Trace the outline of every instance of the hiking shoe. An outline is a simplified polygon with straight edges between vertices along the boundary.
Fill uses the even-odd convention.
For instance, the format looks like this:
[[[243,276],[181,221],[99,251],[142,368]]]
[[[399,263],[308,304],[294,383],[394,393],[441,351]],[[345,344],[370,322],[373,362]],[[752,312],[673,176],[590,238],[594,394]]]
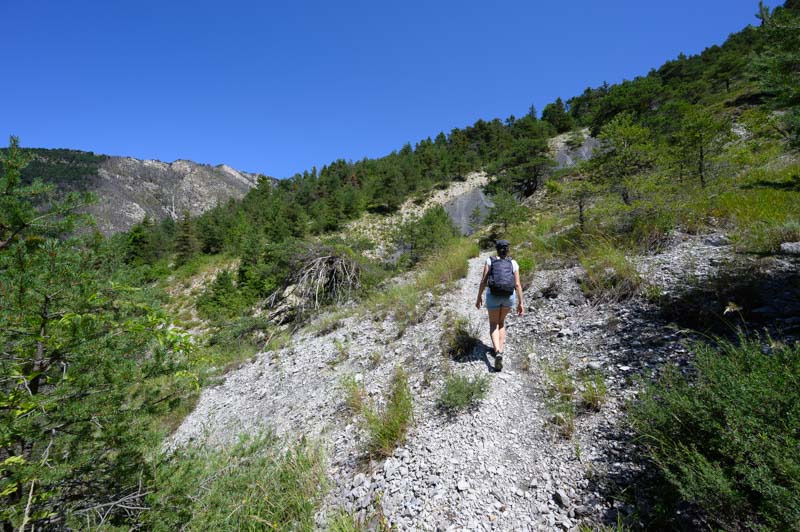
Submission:
[[[499,372],[502,371],[503,365],[503,358],[502,353],[497,353],[495,359],[495,371]]]

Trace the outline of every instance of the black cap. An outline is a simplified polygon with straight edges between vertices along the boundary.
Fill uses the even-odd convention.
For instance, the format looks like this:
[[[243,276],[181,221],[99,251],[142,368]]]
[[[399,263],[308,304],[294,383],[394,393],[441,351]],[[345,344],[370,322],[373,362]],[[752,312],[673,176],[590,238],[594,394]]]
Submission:
[[[496,248],[507,248],[510,246],[510,242],[507,240],[499,240],[497,241],[496,242]]]

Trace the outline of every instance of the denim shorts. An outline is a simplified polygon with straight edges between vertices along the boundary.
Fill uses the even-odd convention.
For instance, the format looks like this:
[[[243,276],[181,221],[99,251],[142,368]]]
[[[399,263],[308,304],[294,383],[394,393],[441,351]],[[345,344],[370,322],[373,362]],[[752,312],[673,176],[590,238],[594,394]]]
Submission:
[[[490,289],[487,288],[485,292],[485,305],[488,310],[496,310],[502,307],[513,308],[516,306],[516,293],[509,296],[497,296],[492,294]]]

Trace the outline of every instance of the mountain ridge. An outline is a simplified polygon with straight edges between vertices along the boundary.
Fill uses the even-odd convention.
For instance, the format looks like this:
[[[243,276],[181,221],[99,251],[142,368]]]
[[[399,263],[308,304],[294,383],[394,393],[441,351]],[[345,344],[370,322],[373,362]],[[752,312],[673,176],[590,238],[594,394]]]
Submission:
[[[211,165],[184,159],[167,162],[154,159],[142,159],[121,155],[105,155],[69,149],[32,148],[33,160],[21,177],[28,182],[38,178],[54,186],[57,195],[73,192],[90,192],[97,196],[97,201],[86,207],[86,211],[94,217],[97,230],[106,235],[127,231],[147,217],[155,223],[168,218],[176,219],[184,212],[196,216],[231,199],[240,199],[263,178],[275,180],[262,174],[240,171],[226,164]]]

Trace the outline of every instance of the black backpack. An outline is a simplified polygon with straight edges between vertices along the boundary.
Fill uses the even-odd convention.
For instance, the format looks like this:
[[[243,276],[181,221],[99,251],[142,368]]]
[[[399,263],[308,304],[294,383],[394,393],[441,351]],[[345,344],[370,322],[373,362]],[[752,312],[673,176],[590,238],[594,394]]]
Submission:
[[[511,258],[501,258],[491,257],[491,264],[488,275],[488,284],[491,294],[496,296],[505,297],[511,296],[514,292],[515,286],[515,280]]]

